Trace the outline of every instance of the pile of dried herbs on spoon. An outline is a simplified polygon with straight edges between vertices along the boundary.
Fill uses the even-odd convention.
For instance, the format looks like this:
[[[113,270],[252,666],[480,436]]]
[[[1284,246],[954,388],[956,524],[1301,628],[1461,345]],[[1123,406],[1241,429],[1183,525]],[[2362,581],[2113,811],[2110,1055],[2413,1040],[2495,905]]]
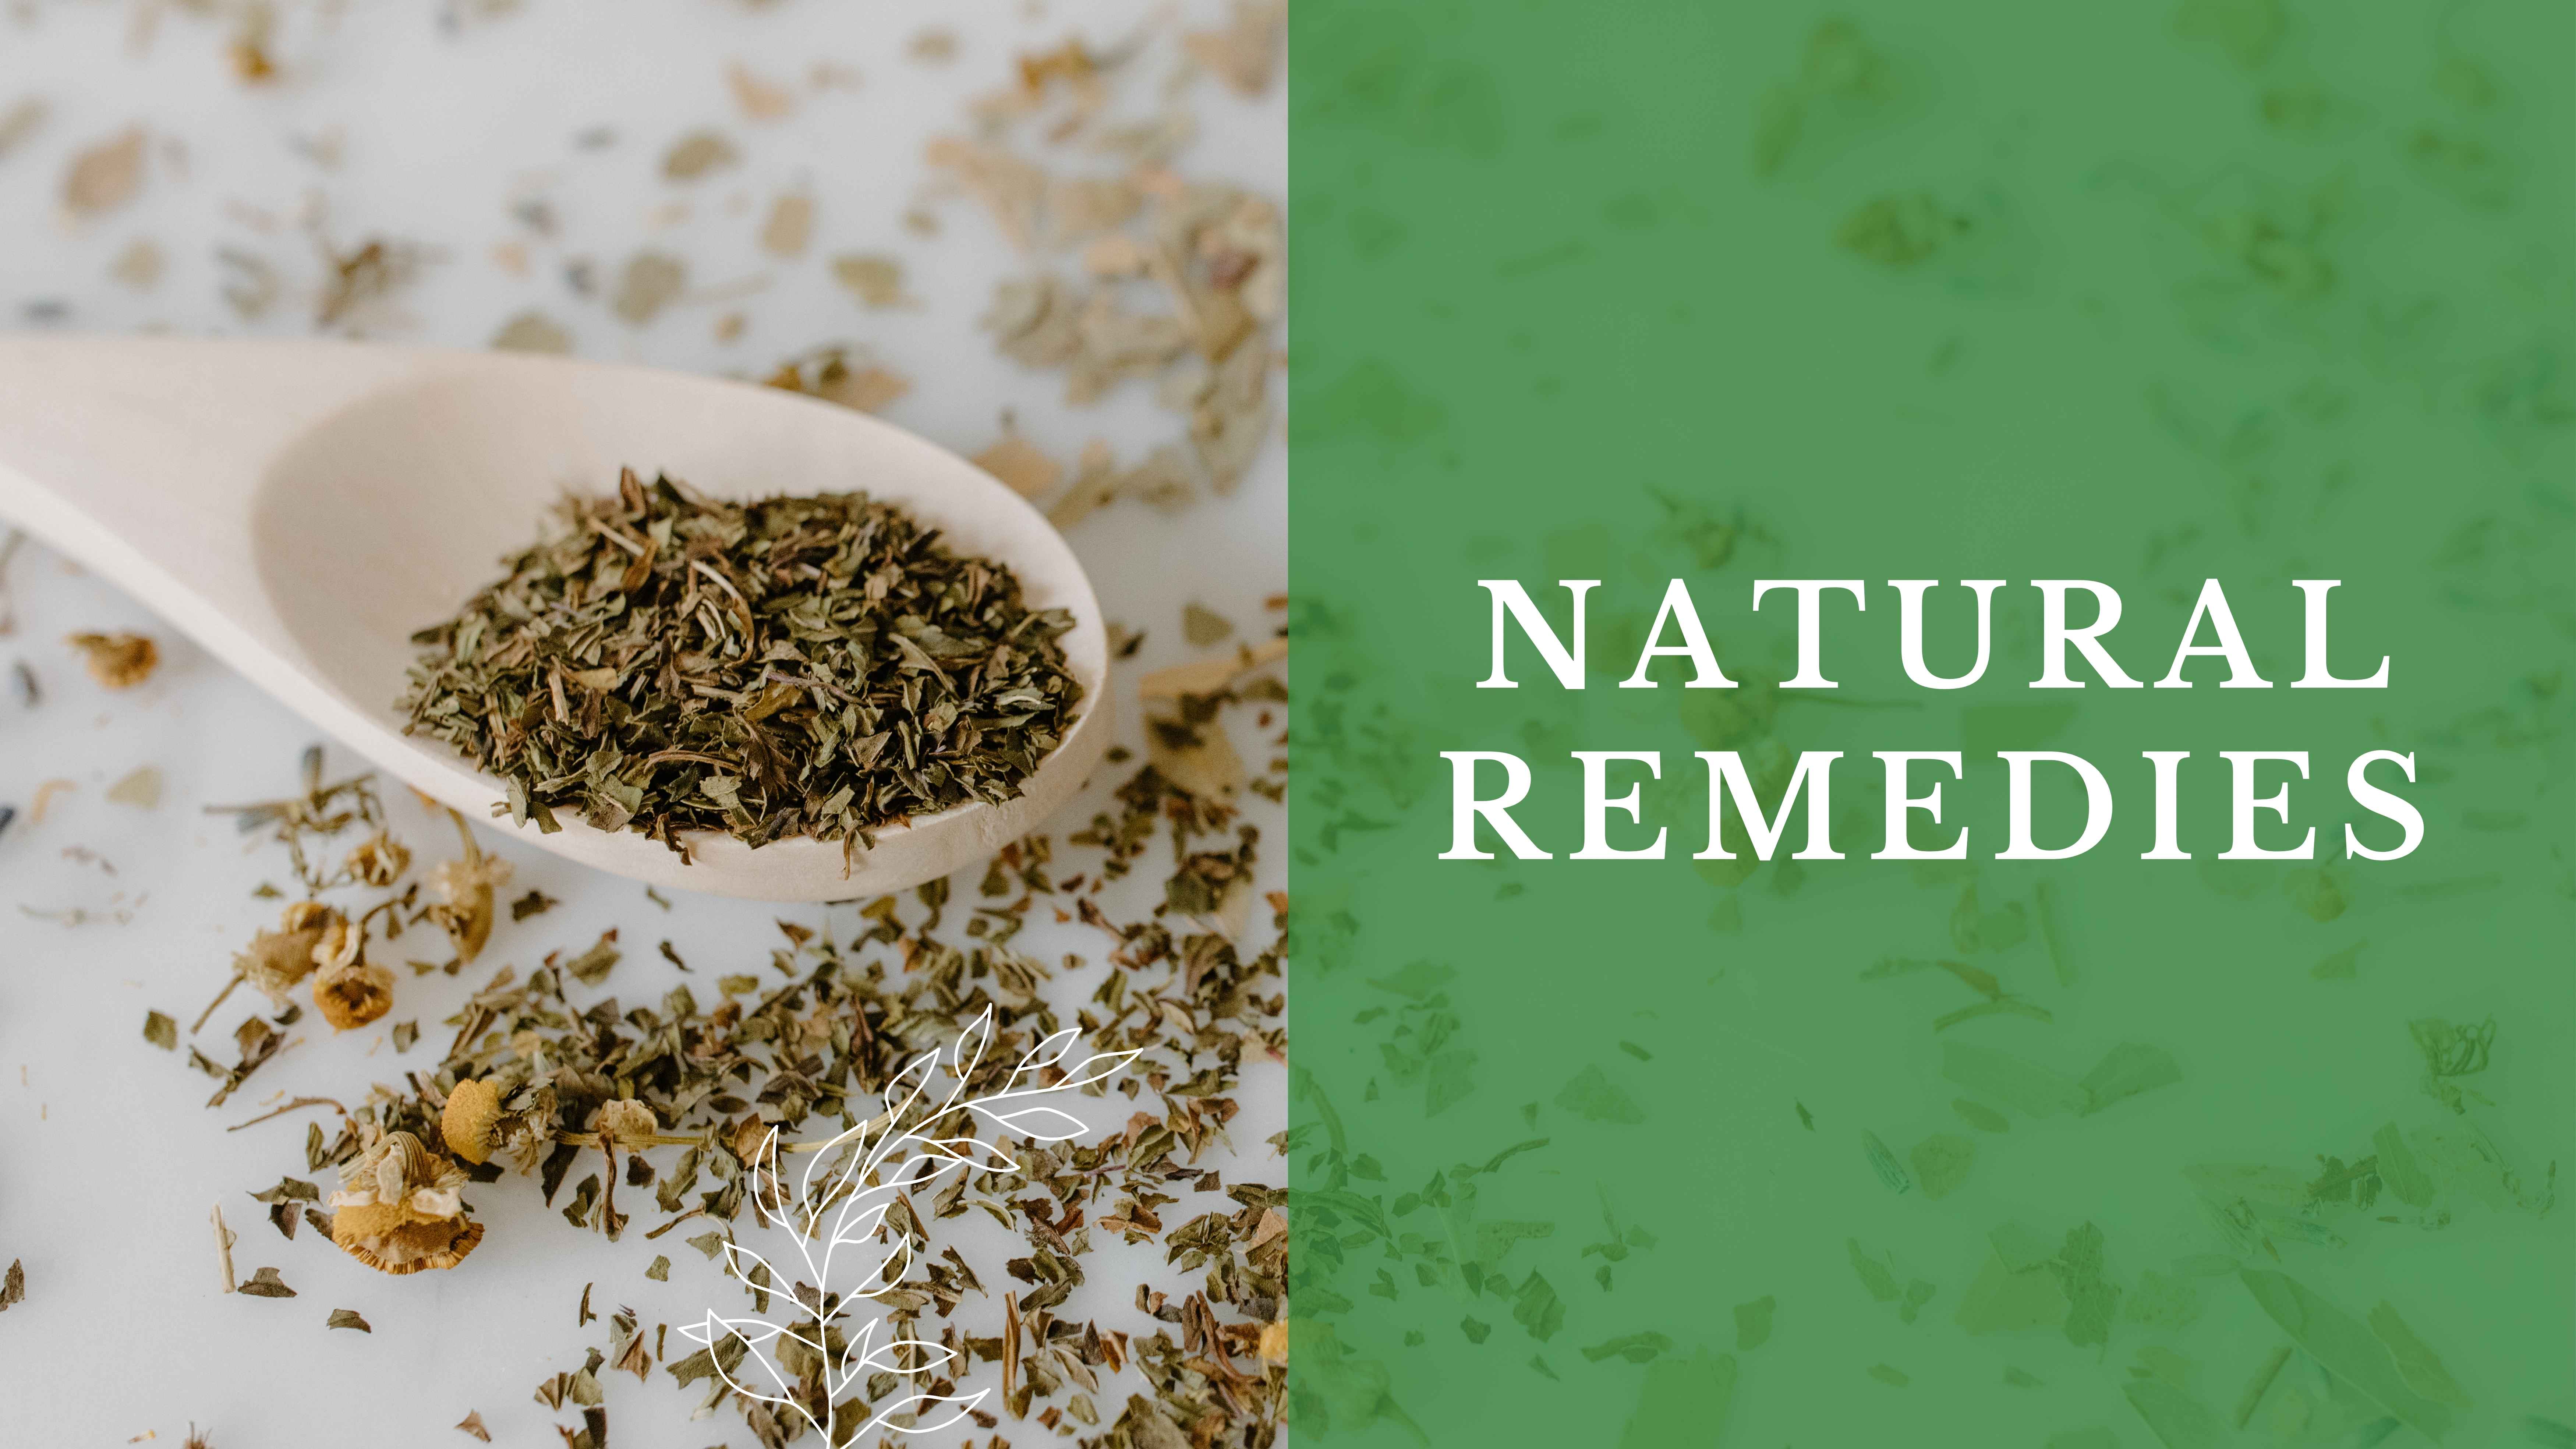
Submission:
[[[552,831],[564,810],[603,830],[633,829],[683,851],[682,832],[720,831],[758,845],[801,835],[867,845],[872,830],[965,804],[1011,800],[1071,725],[1082,697],[1059,640],[1074,622],[1063,609],[1032,610],[1006,565],[956,553],[904,510],[855,492],[734,502],[709,498],[665,475],[648,486],[628,469],[614,497],[566,499],[561,533],[505,560],[508,571],[449,620],[417,633],[406,731],[436,737],[505,782],[511,818]]]

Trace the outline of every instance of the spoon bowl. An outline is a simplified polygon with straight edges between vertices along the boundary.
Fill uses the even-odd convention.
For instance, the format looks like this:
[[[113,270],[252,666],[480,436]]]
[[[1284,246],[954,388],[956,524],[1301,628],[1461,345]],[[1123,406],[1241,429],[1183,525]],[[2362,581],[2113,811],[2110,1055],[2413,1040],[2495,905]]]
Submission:
[[[307,341],[0,337],[0,512],[117,583],[237,670],[377,766],[468,817],[580,862],[658,886],[778,901],[836,900],[882,894],[950,873],[1025,835],[1077,791],[1109,742],[1105,629],[1089,582],[1064,542],[1029,503],[957,455],[867,415],[781,390],[699,376],[549,357]],[[735,499],[854,490],[906,508],[958,551],[1009,565],[1033,608],[1065,608],[1075,620],[1062,645],[1084,698],[1061,743],[1008,803],[965,805],[881,830],[853,864],[839,842],[797,837],[754,849],[725,834],[690,834],[688,858],[636,832],[598,830],[565,813],[552,833],[496,815],[504,789],[440,742],[402,733],[412,632],[445,618],[502,571],[500,558],[535,541],[562,495],[612,489],[620,467],[667,473],[708,495]]]

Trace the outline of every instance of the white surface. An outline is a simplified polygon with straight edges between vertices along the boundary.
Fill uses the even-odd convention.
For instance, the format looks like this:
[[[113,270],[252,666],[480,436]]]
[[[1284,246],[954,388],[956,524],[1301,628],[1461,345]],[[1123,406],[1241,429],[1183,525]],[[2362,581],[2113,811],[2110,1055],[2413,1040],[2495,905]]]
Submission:
[[[1106,637],[1094,592],[1072,552],[1036,508],[966,461],[872,416],[756,384],[560,357],[321,340],[68,336],[0,335],[0,513],[99,571],[349,750],[468,818],[585,865],[662,887],[773,901],[840,901],[912,887],[986,859],[1069,801],[1107,748]],[[973,802],[881,831],[853,863],[842,842],[800,837],[754,849],[729,836],[692,831],[688,857],[635,831],[601,832],[564,810],[553,831],[495,816],[505,791],[438,739],[409,735],[403,708],[415,630],[446,615],[495,576],[494,560],[527,544],[565,490],[598,491],[627,464],[696,481],[712,496],[749,497],[855,488],[905,508],[961,551],[1011,566],[1031,608],[1070,611],[1065,664],[1084,694],[1070,728],[1012,801]]]
[[[1059,382],[1000,360],[971,322],[1013,260],[1005,241],[966,203],[940,202],[940,236],[913,238],[897,222],[922,182],[921,141],[959,125],[965,95],[999,83],[1015,51],[1055,44],[1076,10],[799,0],[756,8],[717,0],[533,0],[522,15],[440,31],[425,5],[350,5],[327,32],[309,7],[281,6],[282,86],[250,91],[228,74],[219,27],[171,7],[140,59],[127,51],[136,5],[0,3],[0,112],[32,93],[51,106],[44,129],[0,162],[0,321],[22,326],[29,303],[57,303],[79,330],[304,333],[321,269],[292,219],[318,204],[339,247],[377,233],[435,243],[448,254],[401,296],[417,325],[383,335],[432,345],[479,346],[511,315],[533,305],[570,328],[582,356],[748,374],[821,342],[857,341],[916,385],[886,416],[962,453],[989,445],[1002,409],[1059,458],[1098,432],[1130,460],[1177,425],[1132,388],[1093,410],[1062,408]],[[191,1418],[223,1449],[472,1444],[448,1426],[476,1408],[501,1445],[557,1445],[533,1386],[602,1338],[573,1320],[583,1283],[652,1324],[691,1315],[728,1286],[686,1246],[579,1234],[519,1183],[469,1192],[491,1235],[459,1271],[397,1279],[376,1275],[307,1234],[282,1242],[245,1193],[302,1171],[298,1122],[223,1133],[278,1092],[339,1093],[429,1062],[429,1045],[399,1059],[373,1030],[334,1041],[311,1026],[226,1110],[201,1108],[211,1083],[139,1039],[148,1007],[188,1020],[223,980],[228,952],[272,916],[248,891],[284,870],[199,806],[286,793],[312,730],[105,585],[30,547],[9,570],[20,623],[0,654],[35,666],[47,695],[27,711],[0,680],[0,798],[24,806],[48,777],[79,786],[0,836],[0,1260],[25,1259],[29,1299],[0,1315],[0,1440],[10,1445],[177,1444]],[[1109,619],[1149,634],[1112,683],[1131,702],[1135,671],[1188,658],[1177,616],[1194,599],[1258,634],[1284,578],[1285,462],[1276,444],[1239,495],[1172,517],[1124,504],[1072,533]],[[666,916],[636,888],[487,834],[519,876],[565,904],[497,935],[466,977],[401,982],[392,1018],[437,1023],[487,970],[623,928],[629,953],[602,991],[644,1000],[678,979],[652,950],[666,936],[705,978],[760,966],[777,916],[849,935],[851,911],[685,898]],[[759,291],[680,305],[638,330],[565,289],[565,262],[585,255],[604,277],[645,241],[689,258],[695,290],[766,276]],[[1246,104],[1201,84],[1202,137],[1180,166],[1280,192],[1286,165],[1280,94]],[[184,167],[160,143],[139,199],[83,227],[62,220],[55,200],[68,156],[137,122],[185,141]],[[619,1449],[750,1444],[736,1417],[687,1422],[686,1397],[661,1378],[607,1385]],[[123,696],[92,685],[59,640],[74,629],[154,631],[168,654],[157,678]],[[860,73],[854,90],[798,90],[794,118],[753,127],[732,109],[723,70],[735,58],[775,79],[830,61]],[[919,309],[864,313],[830,280],[824,258],[849,249],[900,253]],[[247,328],[217,296],[224,247],[261,254],[304,291]],[[818,195],[816,245],[792,265],[766,259],[752,241],[770,195],[801,180]],[[240,1237],[240,1272],[274,1264],[302,1296],[271,1301],[220,1295],[205,1211],[220,1200]],[[744,164],[686,189],[660,180],[660,151],[683,131],[712,123],[742,148]],[[1273,1073],[1253,1080],[1233,1132],[1259,1181],[1281,1180],[1261,1138],[1279,1125],[1283,1099]],[[1072,1308],[1132,1328],[1132,1280],[1106,1247]],[[110,279],[112,261],[138,237],[156,241],[170,264],[148,293]],[[903,59],[904,41],[934,16],[961,33],[960,59],[937,69]],[[168,778],[157,810],[107,804],[105,786],[147,762]],[[1098,955],[1097,933],[1036,923],[1019,940],[1033,956]],[[1095,41],[1116,36],[1145,6],[1101,0],[1077,12]],[[426,860],[447,849],[414,804],[389,798],[399,826]],[[542,193],[562,220],[555,241],[537,241],[508,209]],[[1128,882],[1111,914],[1139,916],[1159,888],[1159,867]],[[513,239],[531,246],[525,278],[492,267],[489,248]],[[20,906],[109,913],[75,929],[28,917]],[[325,170],[295,148],[338,131],[342,162]],[[740,343],[714,341],[715,318],[738,308],[750,321]],[[1284,836],[1265,819],[1266,889],[1277,884]],[[338,1306],[364,1313],[373,1335],[324,1330]],[[665,1249],[674,1260],[667,1286],[639,1275]],[[575,135],[603,125],[616,144],[579,150]],[[1051,1442],[1039,1427],[1005,1422],[1014,1443]],[[1245,732],[1237,742],[1256,766],[1271,750]],[[1067,813],[1086,818],[1115,771]],[[1055,987],[1085,995],[1098,967]],[[229,1008],[205,1034],[228,1048]],[[655,228],[674,199],[690,214]]]

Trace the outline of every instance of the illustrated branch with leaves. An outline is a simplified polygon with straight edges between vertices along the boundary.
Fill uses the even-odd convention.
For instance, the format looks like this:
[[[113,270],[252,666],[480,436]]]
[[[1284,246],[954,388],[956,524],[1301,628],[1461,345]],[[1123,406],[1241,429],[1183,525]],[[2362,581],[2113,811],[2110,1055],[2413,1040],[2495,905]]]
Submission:
[[[774,1126],[750,1165],[750,1193],[763,1227],[788,1231],[806,1274],[790,1288],[770,1259],[735,1242],[724,1243],[725,1267],[764,1305],[774,1291],[805,1311],[783,1323],[709,1312],[701,1323],[681,1326],[681,1335],[708,1348],[723,1382],[744,1398],[796,1416],[836,1447],[877,1431],[934,1432],[965,1419],[991,1391],[957,1395],[919,1386],[922,1379],[952,1365],[960,1356],[935,1341],[890,1337],[884,1317],[859,1312],[900,1286],[914,1256],[909,1225],[888,1223],[900,1191],[917,1190],[956,1171],[1017,1172],[1020,1165],[1005,1150],[981,1139],[984,1126],[1044,1144],[1071,1140],[1087,1130],[1082,1120],[1041,1100],[1104,1082],[1140,1052],[1097,1053],[1065,1068],[1079,1032],[1069,1027],[1035,1042],[992,1093],[966,1097],[995,1031],[990,1006],[960,1037],[948,1055],[945,1095],[934,1092],[943,1054],[935,1047],[906,1063],[880,1094],[884,1110],[826,1141],[783,1149],[812,1155],[791,1194]],[[850,1391],[875,1375],[889,1375],[905,1388],[880,1405]],[[948,1415],[932,1423],[918,1417],[944,1407]],[[861,1414],[866,1422],[843,1426],[843,1418]],[[847,1293],[833,1291],[835,1280],[853,1284]]]

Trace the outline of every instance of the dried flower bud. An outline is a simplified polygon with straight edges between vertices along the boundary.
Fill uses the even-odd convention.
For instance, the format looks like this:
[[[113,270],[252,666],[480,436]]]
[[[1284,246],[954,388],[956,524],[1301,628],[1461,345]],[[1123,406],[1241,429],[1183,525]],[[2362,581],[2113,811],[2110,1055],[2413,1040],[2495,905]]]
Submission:
[[[353,964],[362,957],[366,934],[363,923],[351,920],[334,912],[319,932],[311,953],[315,965],[326,970]]]
[[[448,1096],[441,1118],[441,1134],[449,1151],[475,1165],[485,1164],[498,1144],[502,1094],[496,1085],[484,1079],[462,1079]]]
[[[392,1132],[384,1136],[341,1169],[341,1189],[331,1197],[333,1241],[345,1251],[369,1266],[394,1275],[449,1267],[463,1260],[481,1240],[484,1226],[467,1218],[460,1191],[467,1179],[463,1173],[408,1132]]]
[[[387,832],[379,831],[351,851],[346,860],[346,870],[360,884],[380,888],[391,886],[409,867],[410,851]]]
[[[313,980],[314,1003],[323,1018],[339,1031],[365,1026],[387,1014],[393,1002],[394,973],[353,953],[352,959],[320,968]],[[319,958],[324,948],[317,946],[315,955]],[[325,946],[332,944],[327,936]]]
[[[651,1146],[660,1129],[651,1107],[632,1098],[605,1102],[594,1114],[590,1126],[592,1131],[609,1135],[621,1145],[631,1148]]]
[[[468,838],[466,858],[439,863],[430,873],[430,883],[444,903],[431,906],[429,914],[447,933],[461,962],[472,962],[487,942],[494,920],[494,891],[509,881],[512,869],[507,861],[481,855]]]
[[[319,902],[305,901],[292,904],[283,913],[279,929],[260,932],[235,959],[234,971],[279,1007],[286,1005],[292,989],[312,973],[316,966],[315,950],[329,926],[339,920],[337,911]]]
[[[83,651],[89,671],[100,684],[111,689],[125,689],[140,683],[152,673],[159,661],[157,646],[149,636],[126,633],[109,634],[80,633],[69,636],[67,642]]]

